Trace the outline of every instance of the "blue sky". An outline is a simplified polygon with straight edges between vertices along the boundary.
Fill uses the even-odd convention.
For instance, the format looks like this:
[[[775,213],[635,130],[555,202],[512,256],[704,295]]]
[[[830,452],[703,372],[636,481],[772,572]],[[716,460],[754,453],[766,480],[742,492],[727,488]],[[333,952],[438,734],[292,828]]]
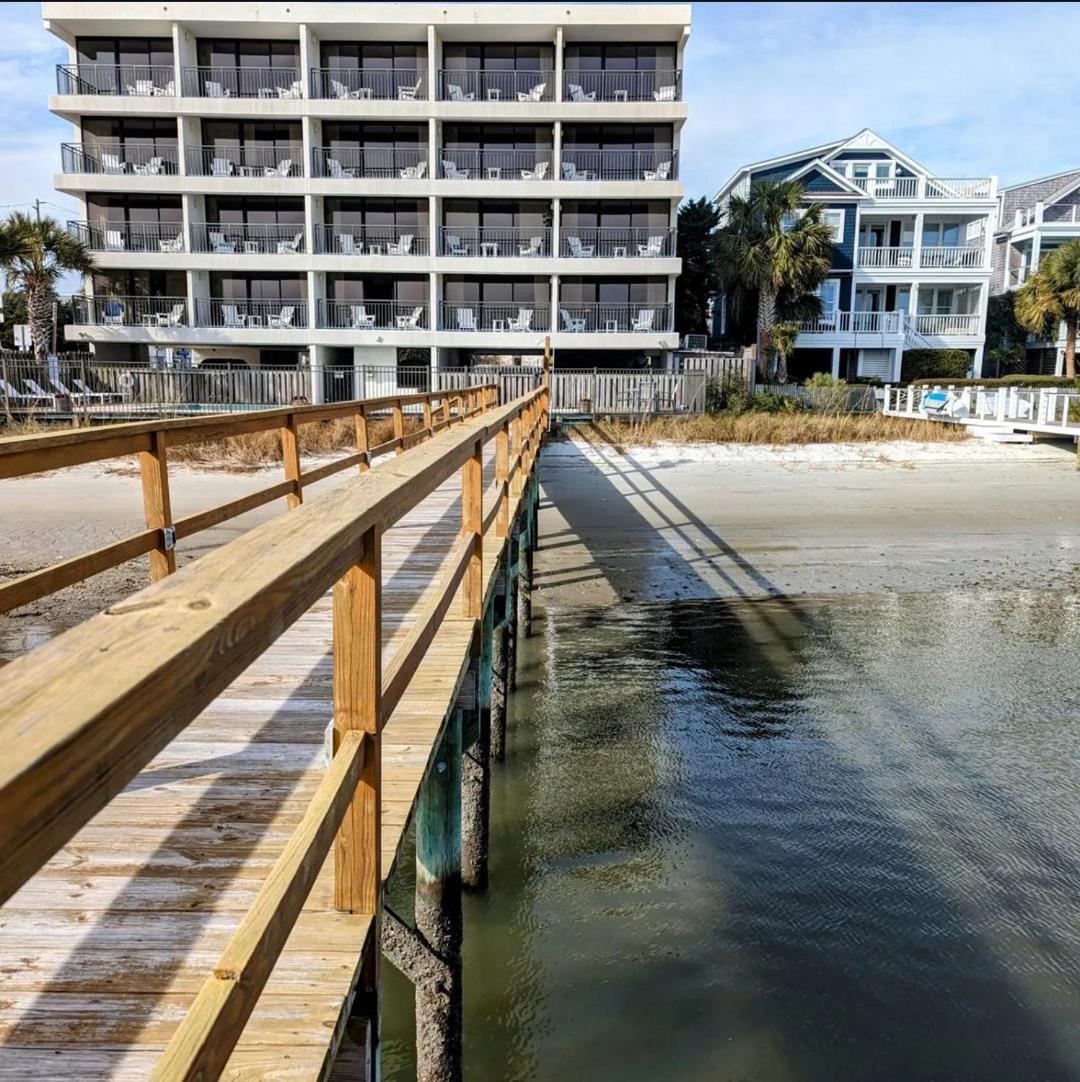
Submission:
[[[682,142],[682,172],[688,195],[713,194],[739,165],[872,128],[936,172],[953,176],[998,174],[1003,185],[1080,166],[1077,107],[1080,97],[1080,64],[1075,63],[1074,44],[1080,37],[1080,4],[861,4],[709,4],[695,4],[686,78],[689,118]],[[5,109],[0,112],[0,206],[48,199],[47,211],[64,220],[74,205],[51,189],[62,142],[71,138],[70,126],[47,112],[47,99],[55,89],[54,64],[66,60],[65,49],[43,29],[37,3],[7,3],[2,8],[5,32],[0,39],[0,83],[5,87]]]

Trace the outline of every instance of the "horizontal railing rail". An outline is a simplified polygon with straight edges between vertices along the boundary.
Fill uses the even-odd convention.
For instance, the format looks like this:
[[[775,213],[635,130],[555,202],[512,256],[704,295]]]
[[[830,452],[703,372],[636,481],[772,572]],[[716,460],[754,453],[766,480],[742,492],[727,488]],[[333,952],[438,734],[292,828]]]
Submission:
[[[572,103],[607,102],[682,101],[682,71],[660,70],[624,71],[604,70],[600,71],[574,71],[564,72],[563,100]]]
[[[978,385],[956,386],[944,382],[936,385],[925,384],[902,386],[886,386],[882,411],[889,415],[924,416],[932,409],[934,416],[949,420],[1013,426],[1020,429],[1044,431],[1058,430],[1069,436],[1080,434],[1080,394],[1069,387],[982,386]],[[936,399],[932,406],[924,400],[932,393]],[[948,397],[945,402],[940,401],[943,394]]]
[[[74,295],[71,299],[73,323],[77,324],[115,326],[175,327],[189,325],[187,297],[165,296],[96,296]]]
[[[277,179],[304,176],[304,155],[302,142],[271,146],[221,145],[188,147],[186,153],[186,171],[188,175],[215,177],[227,177]]]
[[[933,200],[988,199],[993,196],[993,180],[989,178],[951,178],[925,177],[926,198]]]
[[[947,314],[918,314],[911,318],[916,332],[923,335],[975,335],[979,333],[980,317],[977,313],[963,313],[957,314],[949,313]]]
[[[155,96],[176,96],[175,68],[172,64],[156,65],[93,63],[80,63],[76,65],[66,64],[57,65],[57,92],[62,95],[111,95],[144,97]]]
[[[890,178],[850,177],[849,181],[872,197],[884,199],[900,199],[915,198],[919,193],[919,177],[894,177]]]
[[[559,302],[555,330],[564,333],[667,333],[673,329],[673,310],[671,304],[583,303]]]
[[[919,260],[921,267],[931,269],[976,269],[984,267],[986,263],[986,252],[984,244],[960,246],[925,246],[921,248]]]
[[[343,224],[315,224],[316,251],[323,254],[380,256],[384,255],[407,256],[425,256],[429,254],[428,227],[427,221],[393,225]]]
[[[413,67],[394,67],[390,68],[318,68],[311,71],[311,97],[319,99],[360,100],[427,100],[426,70]]]
[[[293,68],[214,66],[183,67],[181,74],[181,85],[184,96],[214,98],[244,98],[293,99],[303,97],[303,87],[298,70]]]
[[[898,311],[835,311],[823,313],[814,319],[803,321],[798,324],[800,333],[814,334],[857,333],[886,334],[899,334],[903,329],[906,313]]]
[[[320,298],[317,303],[317,326],[321,328],[356,330],[387,330],[420,331],[429,329],[427,302],[383,301],[338,301]]]
[[[239,330],[270,329],[278,331],[306,327],[308,323],[308,303],[306,298],[284,300],[213,298],[195,298],[195,326]]]
[[[439,176],[445,179],[480,180],[550,180],[553,176],[551,147],[538,147],[522,149],[441,149],[439,153]]]
[[[884,246],[882,247],[860,247],[857,252],[857,266],[869,268],[910,269],[916,265],[916,249],[911,246]]]
[[[67,228],[70,233],[96,252],[126,252],[180,253],[185,250],[182,222],[88,222],[68,221]]]
[[[544,257],[551,255],[550,245],[551,229],[545,226],[496,227],[492,226],[467,227],[445,226],[439,229],[440,255],[457,257],[468,256],[491,258],[521,258]]]
[[[646,150],[587,150],[568,148],[564,145],[562,155],[561,180],[568,181],[624,180],[669,181],[678,178],[678,155],[674,150],[666,148]]]
[[[94,174],[151,176],[160,175],[173,175],[179,172],[179,150],[176,142],[141,141],[127,142],[64,143],[61,148],[62,170],[63,174]]]
[[[852,177],[848,180],[874,198],[886,200],[894,199],[958,200],[988,199],[993,196],[994,186],[992,178],[948,178],[902,176],[898,177]]]
[[[555,74],[553,70],[539,69],[523,69],[519,70],[441,70],[439,74],[440,100],[455,102],[530,102],[553,101],[555,97]]]
[[[1080,223],[1080,204],[1052,204],[1042,208],[1041,222],[1051,224],[1075,224]]]
[[[445,331],[509,333],[543,332],[549,329],[550,309],[547,303],[526,302],[494,303],[464,302],[453,302],[443,301],[440,310],[440,328]]]
[[[391,148],[358,146],[314,147],[312,151],[313,176],[334,179],[374,178],[379,179],[422,179],[427,175],[428,155],[427,144],[418,144]]]
[[[676,231],[669,226],[615,227],[568,227],[564,224],[561,230],[560,254],[566,258],[667,258],[676,256]]]
[[[193,223],[191,228],[193,252],[229,255],[240,254],[297,254],[305,252],[305,227],[302,221],[298,223],[232,223],[228,222],[210,223]]]

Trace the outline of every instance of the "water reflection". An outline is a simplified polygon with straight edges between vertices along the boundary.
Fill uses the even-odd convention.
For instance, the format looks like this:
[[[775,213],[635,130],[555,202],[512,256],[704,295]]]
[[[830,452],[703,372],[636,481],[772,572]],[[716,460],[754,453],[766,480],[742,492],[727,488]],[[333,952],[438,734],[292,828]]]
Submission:
[[[1080,900],[1080,824],[1075,807],[1075,658],[1080,606],[1070,598],[963,594],[621,606],[602,613],[551,613],[526,654],[525,692],[515,699],[507,767],[494,775],[491,890],[466,902],[466,1074],[472,1078],[758,1079],[1080,1077]],[[393,980],[387,990],[385,1076],[411,1077],[409,990]],[[408,883],[394,884],[407,905]]]

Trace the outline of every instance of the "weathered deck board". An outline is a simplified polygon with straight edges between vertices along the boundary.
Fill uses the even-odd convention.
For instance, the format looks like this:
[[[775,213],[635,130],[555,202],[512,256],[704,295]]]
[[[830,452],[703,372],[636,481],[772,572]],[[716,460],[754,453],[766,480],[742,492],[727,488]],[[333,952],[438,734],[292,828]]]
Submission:
[[[306,809],[326,766],[325,733],[331,718],[331,607],[328,595],[287,631],[0,910],[0,1079],[41,1077],[139,1079],[149,1073]],[[334,910],[330,855],[223,1077],[235,1079],[312,1079],[325,1069],[342,1025],[372,922]],[[388,722],[383,733],[383,874],[391,873],[424,773],[468,662],[473,629],[455,601],[415,677]],[[460,530],[460,483],[454,477],[383,537],[384,666],[406,635]],[[489,534],[485,542],[484,585],[489,590],[502,543]]]

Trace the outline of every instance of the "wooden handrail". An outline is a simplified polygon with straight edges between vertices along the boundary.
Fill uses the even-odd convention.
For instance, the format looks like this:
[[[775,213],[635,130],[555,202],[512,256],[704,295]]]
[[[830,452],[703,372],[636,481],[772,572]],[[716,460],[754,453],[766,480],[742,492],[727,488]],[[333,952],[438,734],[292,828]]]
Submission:
[[[149,553],[151,582],[175,572],[175,542],[284,496],[291,511],[302,503],[304,487],[351,468],[367,469],[374,458],[394,450],[399,453],[448,426],[491,407],[497,397],[497,386],[485,384],[475,388],[479,405],[467,412],[461,408],[461,394],[443,391],[352,401],[326,406],[298,406],[243,414],[142,422],[68,430],[28,436],[0,438],[0,480],[134,454],[139,456],[147,531],[0,584],[0,613],[8,611]],[[171,517],[168,479],[167,448],[272,430],[280,432],[285,482],[174,521]],[[300,426],[342,417],[355,417],[358,452],[303,472],[297,435]],[[369,447],[369,418],[388,411],[394,422],[394,439]],[[426,426],[416,433],[404,434],[404,405],[422,404]],[[445,416],[438,426],[427,425],[433,402],[442,402]],[[449,412],[450,400],[460,403],[456,413]]]

